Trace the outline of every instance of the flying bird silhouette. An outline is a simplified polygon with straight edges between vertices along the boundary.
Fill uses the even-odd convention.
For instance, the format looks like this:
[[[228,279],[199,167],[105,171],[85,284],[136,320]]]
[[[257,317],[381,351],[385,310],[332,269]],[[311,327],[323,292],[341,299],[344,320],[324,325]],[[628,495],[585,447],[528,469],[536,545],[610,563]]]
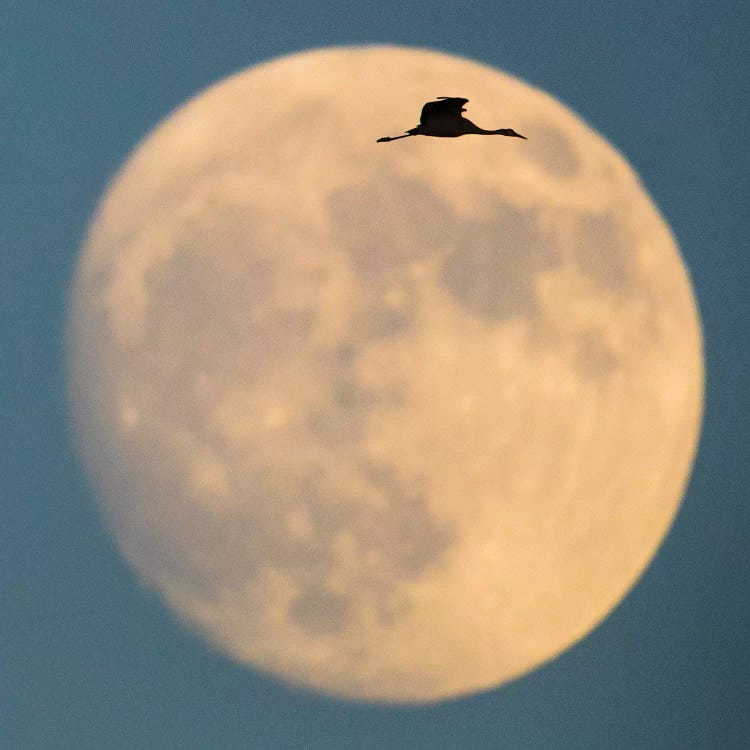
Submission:
[[[465,109],[463,105],[467,103],[469,99],[456,97],[438,97],[438,100],[425,103],[422,109],[420,117],[420,124],[399,136],[378,138],[376,142],[386,142],[417,135],[451,138],[469,134],[511,136],[526,139],[526,137],[509,128],[493,130],[486,130],[477,126],[473,122],[462,116]]]

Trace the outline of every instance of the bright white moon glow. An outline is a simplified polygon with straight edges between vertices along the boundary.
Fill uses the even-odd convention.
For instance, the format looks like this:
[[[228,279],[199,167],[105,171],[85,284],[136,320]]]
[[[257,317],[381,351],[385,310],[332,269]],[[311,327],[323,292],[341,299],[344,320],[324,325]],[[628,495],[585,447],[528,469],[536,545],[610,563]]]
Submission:
[[[249,69],[209,89],[162,123],[133,154],[101,203],[83,251],[72,297],[69,345],[72,401],[83,454],[108,523],[125,557],[147,585],[159,591],[178,617],[228,656],[298,684],[355,699],[397,702],[437,700],[501,684],[556,656],[595,627],[632,587],[664,538],[682,496],[698,436],[703,378],[700,329],[689,281],[673,237],[630,167],[614,148],[552,97],[494,69],[436,52],[394,47],[363,47],[302,53]],[[422,103],[441,95],[469,97],[468,117],[485,128],[512,127],[530,140],[469,136],[454,140],[418,137],[381,145],[375,139],[416,125]]]

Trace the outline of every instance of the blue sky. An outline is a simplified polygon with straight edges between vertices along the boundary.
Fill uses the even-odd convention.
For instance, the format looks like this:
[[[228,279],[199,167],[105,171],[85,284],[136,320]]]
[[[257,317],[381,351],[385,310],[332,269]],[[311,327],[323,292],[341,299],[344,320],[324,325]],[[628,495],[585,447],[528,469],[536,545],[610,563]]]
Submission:
[[[12,748],[271,748],[452,748],[741,748],[750,734],[750,460],[750,372],[747,238],[750,233],[750,47],[750,6],[741,2],[526,3],[393,3],[388,0],[371,7],[341,3],[12,3],[1,12],[0,53],[0,454],[0,746]],[[675,232],[694,284],[703,319],[707,364],[706,411],[698,457],[682,510],[654,564],[620,607],[593,634],[551,664],[499,690],[430,707],[400,708],[358,706],[289,689],[218,657],[174,621],[156,597],[139,586],[100,524],[92,495],[73,450],[65,399],[64,334],[66,293],[88,219],[113,172],[143,135],[180,103],[214,81],[249,65],[290,52],[327,45],[376,42],[405,44],[452,52],[500,67],[555,95],[601,132],[629,158]]]

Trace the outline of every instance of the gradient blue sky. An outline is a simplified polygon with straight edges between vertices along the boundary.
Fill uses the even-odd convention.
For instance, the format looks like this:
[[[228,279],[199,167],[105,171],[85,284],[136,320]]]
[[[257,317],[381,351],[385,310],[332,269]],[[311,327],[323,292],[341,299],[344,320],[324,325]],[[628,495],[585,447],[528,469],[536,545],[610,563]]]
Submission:
[[[750,735],[750,326],[748,239],[750,232],[750,6],[747,2],[486,2],[315,3],[189,2],[72,3],[61,2],[4,2],[0,11],[0,655],[0,746],[15,749],[250,748],[499,750],[505,748],[744,748]],[[156,597],[138,585],[99,523],[93,499],[73,450],[66,410],[63,340],[66,293],[85,226],[112,172],[156,122],[200,89],[240,68],[283,54],[317,46],[372,42],[408,44],[452,52],[503,68],[552,93],[579,113],[627,155],[673,228],[694,281],[703,319],[707,361],[706,415],[699,453],[685,503],[661,552],[637,587],[599,629],[556,661],[499,690],[428,708],[359,707],[289,689],[218,657],[173,621]]]

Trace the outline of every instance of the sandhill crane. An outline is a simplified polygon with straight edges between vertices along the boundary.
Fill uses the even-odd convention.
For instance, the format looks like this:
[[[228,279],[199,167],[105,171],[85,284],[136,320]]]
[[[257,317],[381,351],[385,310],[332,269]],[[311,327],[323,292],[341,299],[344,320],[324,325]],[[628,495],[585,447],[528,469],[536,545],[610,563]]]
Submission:
[[[469,99],[456,97],[438,97],[438,100],[425,103],[421,112],[419,125],[407,131],[404,135],[378,138],[376,142],[386,142],[417,135],[440,137],[457,137],[469,134],[492,135],[500,135],[516,137],[525,139],[527,138],[511,129],[486,130],[479,127],[461,115],[466,109],[462,106],[467,103]]]

